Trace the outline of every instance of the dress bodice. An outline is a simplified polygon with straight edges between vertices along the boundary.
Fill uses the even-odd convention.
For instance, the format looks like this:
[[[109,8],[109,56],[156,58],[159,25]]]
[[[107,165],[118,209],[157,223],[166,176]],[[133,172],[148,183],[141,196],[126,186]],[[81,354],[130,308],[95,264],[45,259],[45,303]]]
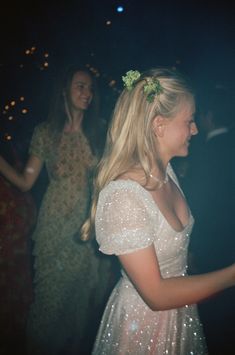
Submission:
[[[148,246],[154,244],[161,272],[163,277],[179,276],[186,273],[187,263],[187,250],[189,242],[189,236],[191,232],[193,224],[193,218],[190,212],[187,225],[179,232],[175,231],[163,215],[149,192],[139,184],[132,180],[117,180],[109,183],[100,193],[97,209],[96,220],[96,237],[101,249],[102,253],[119,255],[129,253]],[[176,178],[170,169],[169,174],[174,181],[178,185]]]

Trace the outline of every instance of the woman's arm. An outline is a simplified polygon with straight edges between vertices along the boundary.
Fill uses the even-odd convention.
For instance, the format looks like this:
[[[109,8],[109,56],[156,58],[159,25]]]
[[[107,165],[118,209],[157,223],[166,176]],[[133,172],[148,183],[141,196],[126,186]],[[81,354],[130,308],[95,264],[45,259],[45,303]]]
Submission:
[[[143,299],[150,308],[155,311],[160,310],[164,310],[181,307],[185,305],[197,303],[225,289],[235,285],[235,264],[229,267],[213,272],[201,275],[166,278],[162,278],[160,271],[156,254],[153,245],[146,248],[132,253],[119,256],[119,260]]]
[[[31,189],[39,175],[43,165],[43,162],[38,157],[34,156],[30,156],[22,173],[21,173],[16,170],[9,164],[5,161],[3,157],[0,156],[0,173],[8,180],[22,191],[25,192]]]

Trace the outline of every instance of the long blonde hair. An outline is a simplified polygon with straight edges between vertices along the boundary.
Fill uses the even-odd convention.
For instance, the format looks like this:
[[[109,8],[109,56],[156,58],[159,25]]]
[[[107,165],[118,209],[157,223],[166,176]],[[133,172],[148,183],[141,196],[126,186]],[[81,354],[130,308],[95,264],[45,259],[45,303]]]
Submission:
[[[148,176],[151,170],[151,161],[156,160],[159,167],[161,164],[161,160],[157,151],[155,140],[155,136],[152,127],[152,120],[158,115],[168,118],[173,118],[181,108],[181,104],[184,99],[194,101],[192,91],[186,79],[177,72],[164,68],[156,68],[142,73],[138,80],[134,84],[134,88],[130,91],[124,89],[119,98],[115,106],[110,126],[108,132],[104,152],[101,160],[97,167],[96,175],[94,179],[92,204],[89,216],[81,228],[81,239],[85,241],[89,239],[94,230],[94,223],[99,193],[110,181],[114,180],[131,169],[138,167]],[[144,92],[143,88],[148,78],[154,78],[158,80],[162,88],[162,93],[156,94],[152,103],[148,101]]]

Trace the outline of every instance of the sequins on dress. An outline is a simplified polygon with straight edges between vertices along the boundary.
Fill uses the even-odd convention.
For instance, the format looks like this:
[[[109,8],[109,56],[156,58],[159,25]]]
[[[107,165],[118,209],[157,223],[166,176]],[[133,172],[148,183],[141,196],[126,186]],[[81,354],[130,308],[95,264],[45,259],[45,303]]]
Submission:
[[[187,305],[182,308],[155,312],[150,309],[142,299],[124,271],[122,269],[122,277],[112,292],[105,310],[93,350],[93,355],[128,354],[138,355],[149,354],[161,355],[165,354],[178,355],[206,355],[207,351],[201,325],[198,316],[196,305]],[[171,227],[163,216],[152,198],[151,194],[136,182],[129,180],[117,180],[109,183],[100,193],[96,217],[96,236],[102,253],[119,255],[129,253],[147,247],[153,243],[157,254],[162,276],[166,278],[186,275],[187,263],[187,251],[190,235],[194,222],[191,214],[188,224],[182,232],[177,232]],[[170,165],[168,165],[168,173],[178,186],[176,177]]]

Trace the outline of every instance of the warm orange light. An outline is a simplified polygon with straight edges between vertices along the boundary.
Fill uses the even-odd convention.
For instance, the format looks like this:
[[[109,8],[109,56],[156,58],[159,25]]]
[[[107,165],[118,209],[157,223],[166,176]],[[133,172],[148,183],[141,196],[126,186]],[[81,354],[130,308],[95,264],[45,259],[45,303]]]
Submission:
[[[109,86],[112,87],[116,84],[116,81],[114,80],[112,80],[109,82]]]
[[[12,138],[12,136],[8,134],[5,134],[4,139],[10,141]]]

